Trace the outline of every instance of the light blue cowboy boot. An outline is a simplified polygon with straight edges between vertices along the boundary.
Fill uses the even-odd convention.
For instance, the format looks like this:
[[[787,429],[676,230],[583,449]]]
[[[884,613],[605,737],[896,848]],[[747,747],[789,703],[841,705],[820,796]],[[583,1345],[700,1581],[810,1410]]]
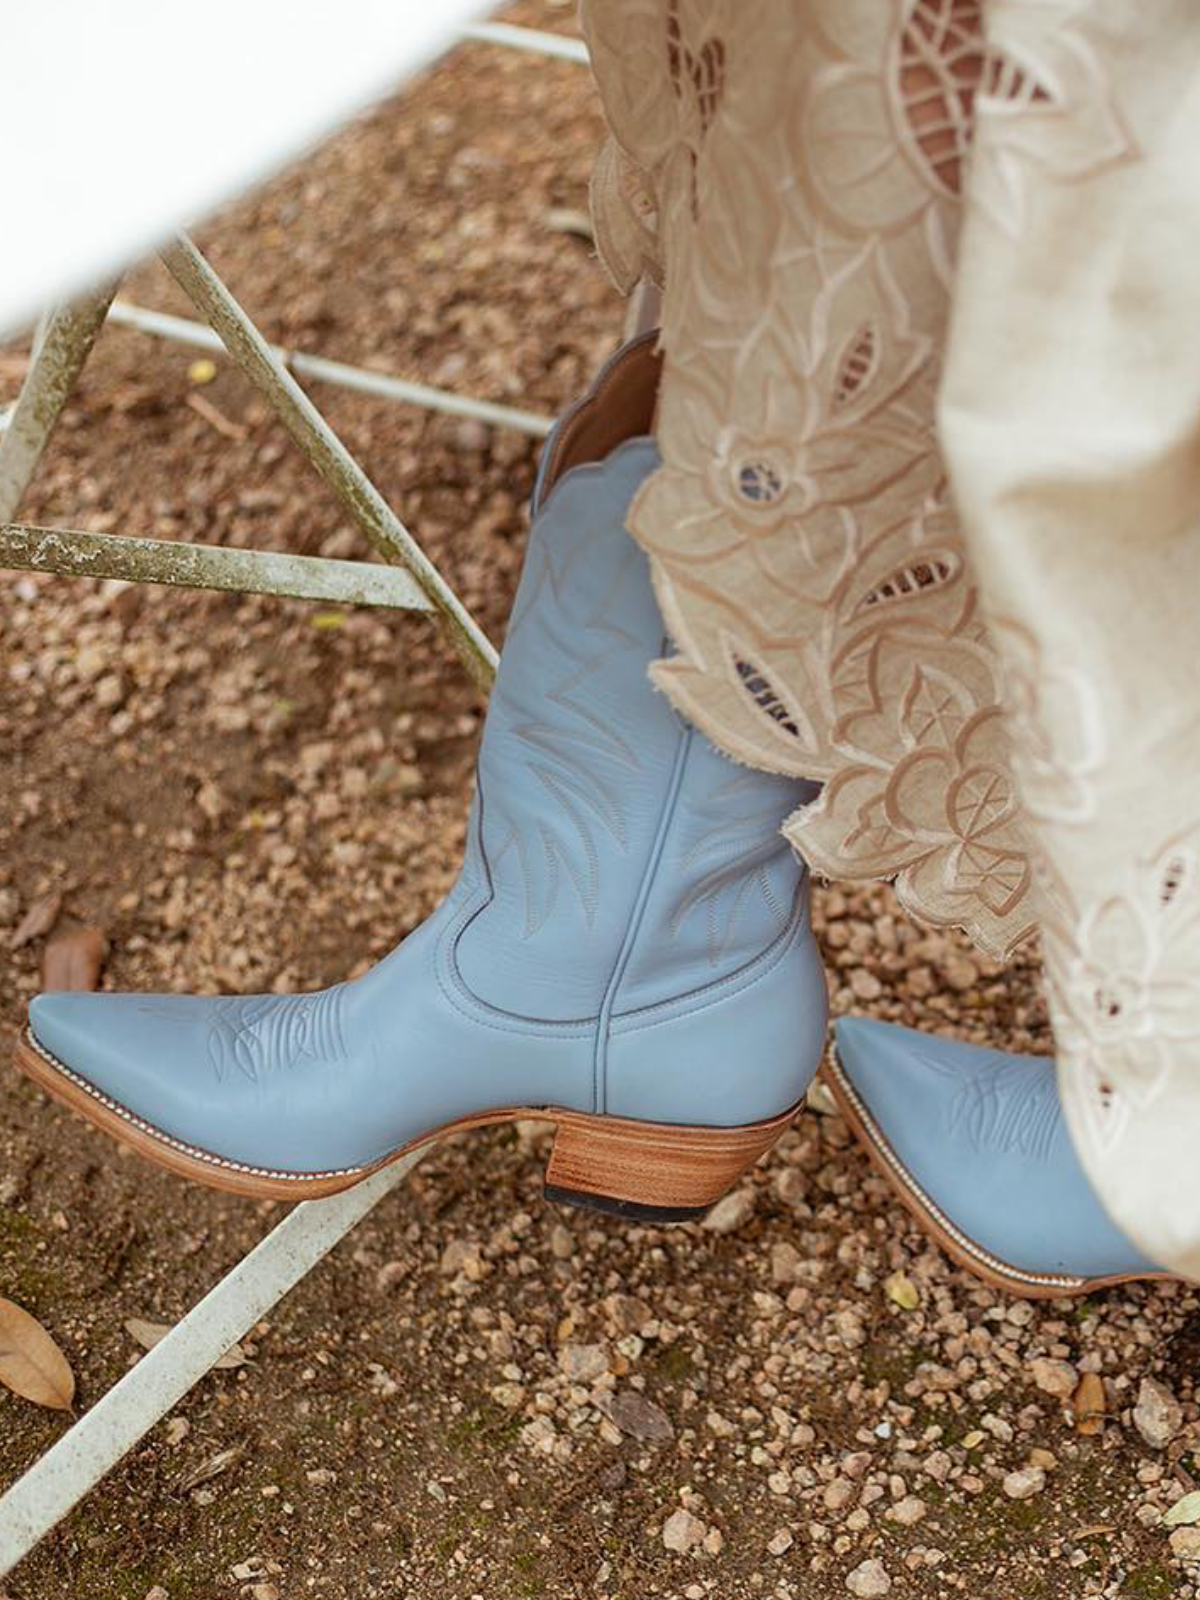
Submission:
[[[1028,1298],[1081,1294],[1115,1281],[1164,1275],[1108,1218],[1081,1167],[1062,1116],[1053,1059],[1007,1054],[865,1018],[841,1018],[836,1027],[836,1050],[826,1072],[836,1099],[876,1165],[921,1223],[959,1262],[991,1283]]]
[[[665,644],[645,557],[624,529],[630,499],[658,461],[649,437],[659,363],[650,337],[624,348],[550,437],[539,472],[528,552],[482,742],[466,860],[441,909],[365,976],[312,995],[239,997],[56,993],[36,997],[19,1064],[84,1115],[163,1164],[201,1181],[251,1194],[289,1197],[334,1192],[442,1130],[533,1114],[558,1126],[546,1182],[554,1196],[666,1221],[703,1212],[782,1134],[803,1097],[824,1047],[825,979],[809,926],[805,877],[779,827],[806,794],[802,785],[734,765],[678,718],[646,676]]]

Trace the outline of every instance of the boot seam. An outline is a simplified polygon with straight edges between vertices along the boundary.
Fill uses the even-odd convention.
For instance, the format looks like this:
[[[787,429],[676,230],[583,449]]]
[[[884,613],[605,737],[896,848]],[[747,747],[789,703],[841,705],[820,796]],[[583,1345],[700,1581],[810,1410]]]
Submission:
[[[440,937],[433,961],[435,978],[440,992],[457,1013],[470,1023],[496,1031],[511,1033],[536,1033],[549,1037],[577,1040],[585,1038],[594,1031],[597,1020],[595,1016],[573,1019],[553,1019],[533,1017],[495,1007],[474,993],[458,971],[455,950],[458,940],[475,917],[485,910],[490,901],[468,908]],[[445,979],[443,964],[452,975],[453,988]]]
[[[467,904],[440,933],[432,958],[435,980],[442,995],[455,1011],[466,1020],[479,1026],[506,1033],[539,1033],[544,1036],[576,1040],[587,1036],[596,1026],[596,1015],[570,1019],[554,1019],[529,1017],[497,1007],[475,993],[460,970],[457,957],[458,943],[472,923],[495,903],[495,888],[484,836],[484,816],[487,800],[482,774],[478,774],[468,850],[475,856],[477,883]],[[449,976],[454,990],[446,980],[446,972]]]
[[[680,721],[676,753],[661,807],[654,838],[644,866],[623,940],[603,995],[596,1025],[593,1049],[593,1110],[603,1115],[607,1108],[607,1048],[617,996],[637,944],[651,894],[665,850],[695,735],[689,727]]]
[[[575,485],[578,481],[602,475],[617,461],[647,450],[658,458],[657,444],[651,435],[637,434],[621,441],[602,461],[580,463],[570,468],[554,481],[546,493],[544,500],[536,507],[536,516],[545,515],[566,485]]]

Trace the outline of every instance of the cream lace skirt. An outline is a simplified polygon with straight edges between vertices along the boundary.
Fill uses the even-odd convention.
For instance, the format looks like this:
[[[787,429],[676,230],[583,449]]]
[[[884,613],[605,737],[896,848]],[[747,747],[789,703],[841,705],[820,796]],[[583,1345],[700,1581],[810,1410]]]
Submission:
[[[612,136],[597,163],[593,200],[602,258],[624,288],[647,275],[662,284],[665,363],[657,431],[664,463],[635,501],[632,530],[647,550],[677,655],[653,670],[675,704],[739,761],[823,782],[820,799],[791,818],[789,836],[817,871],[842,879],[891,878],[915,917],[963,927],[993,956],[1041,927],[1063,1102],[1084,1165],[1117,1221],[1156,1258],[1200,1280],[1200,210],[1200,5],[1172,0],[583,0],[584,25]]]

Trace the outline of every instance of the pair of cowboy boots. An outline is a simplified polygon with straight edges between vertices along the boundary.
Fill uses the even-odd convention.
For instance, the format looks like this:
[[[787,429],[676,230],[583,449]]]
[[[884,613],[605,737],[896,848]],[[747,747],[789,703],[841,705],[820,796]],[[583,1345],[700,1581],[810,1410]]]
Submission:
[[[826,1046],[827,990],[809,919],[806,872],[779,831],[785,818],[816,791],[807,785],[733,764],[673,711],[646,671],[668,648],[645,557],[624,526],[632,496],[658,463],[651,429],[660,363],[650,334],[625,346],[550,434],[536,481],[527,556],[482,739],[465,857],[455,886],[435,914],[363,977],[313,994],[253,997],[49,992],[34,999],[18,1064],[92,1121],[177,1173],[249,1195],[297,1198],[333,1193],[447,1130],[536,1115],[556,1125],[545,1185],[551,1198],[660,1222],[701,1216],[783,1133],[800,1107]],[[871,1154],[921,1221],[969,1267],[1026,1295],[1064,1293],[1156,1270],[1107,1219],[1079,1167],[1061,1118],[1051,1062],[1001,1056],[858,1018],[841,1022],[830,1084]]]

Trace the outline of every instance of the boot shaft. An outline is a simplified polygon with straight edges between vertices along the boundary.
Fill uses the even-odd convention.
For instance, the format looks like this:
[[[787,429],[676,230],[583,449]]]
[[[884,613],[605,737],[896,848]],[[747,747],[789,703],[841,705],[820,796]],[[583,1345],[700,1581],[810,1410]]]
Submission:
[[[620,1016],[726,979],[785,935],[803,892],[803,872],[779,830],[784,819],[806,797],[804,785],[734,765],[680,718],[648,679],[648,665],[669,650],[644,554],[625,530],[629,502],[659,462],[653,440],[632,430],[649,428],[658,369],[651,336],[628,346],[606,367],[590,396],[563,418],[548,441],[538,478],[528,550],[483,737],[464,879],[485,902],[456,943],[462,981],[481,1001],[509,1014],[558,1022]]]

